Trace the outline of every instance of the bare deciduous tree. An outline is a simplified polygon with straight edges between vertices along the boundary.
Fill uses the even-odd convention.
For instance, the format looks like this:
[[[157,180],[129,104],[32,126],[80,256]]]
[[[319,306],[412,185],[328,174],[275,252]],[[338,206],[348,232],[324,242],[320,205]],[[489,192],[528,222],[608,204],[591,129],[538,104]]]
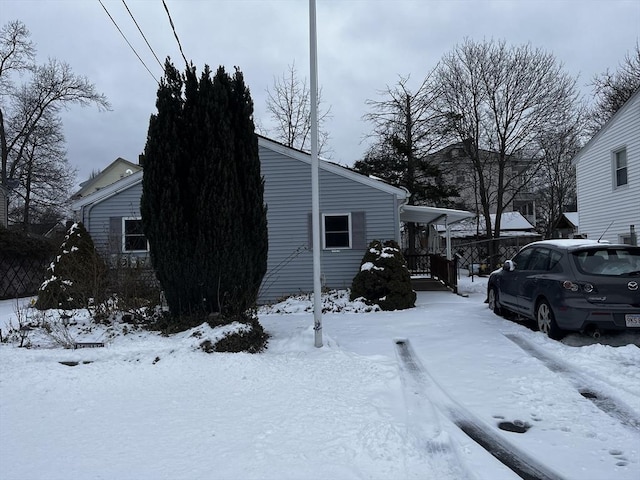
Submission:
[[[433,89],[430,81],[432,76],[428,75],[414,91],[408,87],[409,77],[400,77],[397,83],[380,92],[383,100],[366,100],[371,111],[362,117],[373,124],[373,131],[371,135],[376,141],[363,160],[356,162],[354,168],[361,173],[369,175],[373,174],[394,185],[404,187],[411,193],[410,204],[443,206],[449,197],[457,194],[455,189],[445,186],[438,166],[429,161],[428,156],[442,140],[442,121],[444,117],[438,114],[433,107],[439,93],[439,89]],[[415,249],[415,224],[411,223],[408,226],[408,248],[412,253]]]
[[[69,202],[68,192],[73,186],[76,171],[69,165],[64,147],[64,139],[61,120],[48,111],[44,118],[35,129],[24,150],[22,161],[18,165],[12,177],[18,181],[13,191],[15,198],[10,210],[9,215],[14,224],[22,224],[24,230],[28,230],[30,224],[50,221],[52,217],[59,219],[65,217],[65,210]]]
[[[580,108],[572,113],[558,129],[544,132],[539,136],[539,142],[542,152],[541,163],[538,173],[533,181],[533,187],[536,197],[538,228],[545,238],[552,238],[555,224],[567,208],[576,205],[576,184],[575,169],[571,161],[583,144],[584,128],[584,109]]]
[[[289,70],[280,77],[274,79],[272,90],[267,87],[267,109],[276,125],[271,131],[275,138],[287,146],[305,151],[309,150],[310,133],[311,125],[310,93],[306,78],[301,80],[298,76],[295,63],[289,66]],[[326,119],[330,117],[330,108],[324,111],[320,108],[322,92],[318,91],[318,125],[319,131],[318,142],[319,154],[327,154],[328,133],[322,128]]]
[[[508,47],[505,42],[486,41],[479,43],[467,40],[444,56],[434,78],[434,87],[442,88],[438,108],[440,113],[449,116],[449,127],[454,139],[462,143],[475,171],[478,189],[478,198],[487,233],[493,238],[499,237],[502,213],[518,194],[526,190],[540,165],[541,149],[538,141],[540,133],[559,126],[566,117],[566,113],[577,102],[576,81],[567,74],[551,54],[527,45]],[[495,245],[491,245],[489,254],[493,262]],[[495,213],[495,224],[491,220],[491,213]]]
[[[0,32],[0,129],[1,183],[6,186],[8,178],[15,178],[19,171],[24,175],[29,175],[29,163],[38,152],[29,149],[39,146],[41,139],[34,142],[34,136],[41,135],[48,127],[46,122],[59,122],[59,114],[63,108],[68,108],[72,105],[88,106],[92,104],[105,109],[109,109],[109,104],[105,96],[97,92],[94,85],[85,77],[74,74],[71,68],[67,63],[52,59],[42,65],[35,65],[34,60],[34,47],[29,38],[29,32],[23,23],[15,21],[5,25]],[[27,77],[27,82],[19,82],[20,77]]]
[[[589,124],[589,130],[591,134],[595,134],[604,124],[607,120],[612,117],[640,87],[640,44],[637,43],[633,52],[626,55],[624,60],[620,64],[617,71],[612,73],[608,70],[604,73],[595,77],[592,83],[594,90],[596,101],[590,113]]]

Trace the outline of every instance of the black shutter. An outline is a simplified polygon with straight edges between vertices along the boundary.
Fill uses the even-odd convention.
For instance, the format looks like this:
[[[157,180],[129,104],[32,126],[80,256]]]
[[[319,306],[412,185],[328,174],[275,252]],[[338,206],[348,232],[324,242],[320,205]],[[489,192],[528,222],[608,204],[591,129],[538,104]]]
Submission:
[[[109,217],[109,239],[108,244],[110,253],[120,253],[122,250],[122,217]]]
[[[360,211],[351,213],[352,231],[352,248],[362,250],[366,249],[367,245],[366,240],[366,213],[363,211]]]

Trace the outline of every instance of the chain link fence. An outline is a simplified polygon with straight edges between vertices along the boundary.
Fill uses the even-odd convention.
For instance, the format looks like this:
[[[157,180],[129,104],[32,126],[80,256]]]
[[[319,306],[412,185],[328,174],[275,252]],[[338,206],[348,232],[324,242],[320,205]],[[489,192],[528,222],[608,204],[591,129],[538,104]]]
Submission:
[[[5,254],[0,251],[0,300],[11,299],[37,294],[38,290],[44,279],[47,266],[51,260],[46,259],[10,254]]]

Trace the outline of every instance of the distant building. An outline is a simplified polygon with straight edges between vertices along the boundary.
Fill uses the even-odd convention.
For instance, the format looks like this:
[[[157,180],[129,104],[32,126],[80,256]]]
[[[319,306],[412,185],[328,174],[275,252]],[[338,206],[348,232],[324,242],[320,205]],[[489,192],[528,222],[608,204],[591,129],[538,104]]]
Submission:
[[[440,167],[446,184],[455,185],[459,192],[459,197],[453,200],[467,210],[480,211],[481,206],[478,200],[478,180],[475,168],[471,159],[467,156],[462,143],[454,143],[428,156],[428,160]],[[514,211],[520,212],[532,225],[536,225],[536,214],[535,195],[525,187],[514,197],[513,201],[505,206],[505,212]],[[522,170],[526,163],[520,160],[514,160],[507,172],[508,177],[518,177],[518,172]],[[480,154],[487,158],[486,164],[488,169],[496,167],[491,167],[493,158],[497,158],[498,153],[486,150],[481,150]],[[496,213],[494,208],[491,213]],[[490,191],[494,190],[490,185]]]
[[[116,182],[125,177],[133,174],[142,170],[142,166],[136,164],[119,157],[96,175],[85,181],[80,184],[80,189],[71,198],[76,199],[84,197]]]
[[[554,238],[575,238],[579,236],[578,232],[579,230],[579,216],[578,212],[564,212],[557,221],[554,227],[553,234]]]

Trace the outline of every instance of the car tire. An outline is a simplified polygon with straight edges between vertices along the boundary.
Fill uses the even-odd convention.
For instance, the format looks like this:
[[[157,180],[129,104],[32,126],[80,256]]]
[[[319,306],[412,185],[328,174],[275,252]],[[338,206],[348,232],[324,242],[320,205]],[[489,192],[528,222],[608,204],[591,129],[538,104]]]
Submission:
[[[552,309],[547,301],[543,299],[538,304],[536,308],[536,323],[539,330],[550,338],[555,340],[559,340],[564,336],[564,332],[558,326]]]
[[[494,286],[489,289],[488,294],[487,302],[489,307],[495,314],[504,318],[508,320],[512,320],[517,316],[509,310],[500,305],[499,300],[498,288]]]
[[[496,287],[491,287],[488,292],[488,307],[497,315],[501,316],[501,309],[498,302],[498,293]]]

